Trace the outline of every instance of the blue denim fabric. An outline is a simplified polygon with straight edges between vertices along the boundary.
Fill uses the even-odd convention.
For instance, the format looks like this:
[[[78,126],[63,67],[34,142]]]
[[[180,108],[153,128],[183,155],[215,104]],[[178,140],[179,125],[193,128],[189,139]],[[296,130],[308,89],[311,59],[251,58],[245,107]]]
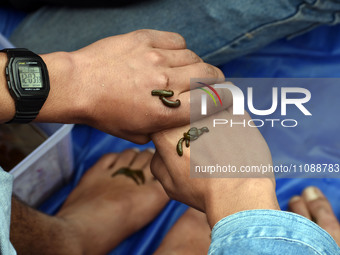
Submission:
[[[282,211],[268,210],[252,210],[237,213],[220,220],[214,227],[212,231],[212,242],[209,250],[209,254],[214,255],[222,255],[226,254],[239,255],[249,254],[260,255],[271,255],[275,254],[294,255],[335,255],[340,254],[340,249],[332,237],[327,232],[311,221],[297,214]]]
[[[0,167],[0,255],[11,255],[16,253],[9,239],[10,222],[11,204],[11,200],[12,186],[13,180],[12,176],[4,171]]]
[[[246,0],[183,0],[179,1],[167,0],[140,1],[140,3],[120,8],[76,9],[56,7],[44,7],[26,18],[14,32],[11,39],[16,46],[28,48],[38,53],[44,53],[56,51],[72,51],[85,46],[99,39],[140,29],[153,29],[177,32],[184,36],[187,41],[188,48],[193,50],[206,61],[215,64],[221,64],[239,56],[249,53],[279,38],[290,37],[307,31],[321,24],[335,24],[340,22],[340,0],[258,0],[254,1]]]

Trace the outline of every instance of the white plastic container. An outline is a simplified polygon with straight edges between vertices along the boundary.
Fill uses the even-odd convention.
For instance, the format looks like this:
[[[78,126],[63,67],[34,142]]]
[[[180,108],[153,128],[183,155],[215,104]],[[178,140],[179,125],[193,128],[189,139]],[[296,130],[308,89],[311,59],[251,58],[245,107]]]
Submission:
[[[71,131],[74,125],[52,124],[48,124],[38,123],[37,126],[48,135],[48,139],[30,154],[9,172],[14,176],[13,193],[23,201],[29,205],[35,207],[37,206],[56,190],[69,181],[73,171],[73,156],[71,136]]]

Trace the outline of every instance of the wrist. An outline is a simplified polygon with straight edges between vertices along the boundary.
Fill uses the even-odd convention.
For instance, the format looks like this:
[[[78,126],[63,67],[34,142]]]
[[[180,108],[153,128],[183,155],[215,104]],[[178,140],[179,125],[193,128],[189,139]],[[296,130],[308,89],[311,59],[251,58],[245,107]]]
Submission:
[[[223,192],[223,188],[218,188],[219,192],[215,191],[206,204],[206,211],[208,222],[211,228],[220,220],[232,214],[242,211],[248,210],[263,209],[280,210],[275,193],[275,180],[268,178],[255,178],[251,179],[242,179],[234,180],[235,185],[233,189],[228,189],[230,190],[229,194]]]
[[[0,53],[0,100],[1,104],[0,111],[0,123],[4,123],[10,120],[14,117],[15,113],[15,105],[14,101],[9,92],[7,81],[5,75],[5,70],[7,61],[7,57],[6,53]]]
[[[39,114],[35,121],[42,122],[71,123],[81,123],[81,118],[84,104],[79,97],[80,92],[79,85],[74,76],[75,64],[71,53],[63,52],[57,52],[49,54],[41,55],[48,69],[50,82],[50,90],[49,95]]]

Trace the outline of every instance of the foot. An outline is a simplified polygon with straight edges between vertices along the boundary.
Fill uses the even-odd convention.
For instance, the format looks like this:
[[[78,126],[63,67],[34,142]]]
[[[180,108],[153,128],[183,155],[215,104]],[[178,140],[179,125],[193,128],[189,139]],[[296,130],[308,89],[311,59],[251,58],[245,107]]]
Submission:
[[[207,222],[206,215],[196,209],[190,208],[177,222],[172,228],[166,236],[161,245],[157,250],[154,255],[201,255],[199,254],[206,255],[207,253],[211,242],[210,235],[211,230]]]
[[[289,209],[293,212],[301,215],[311,220],[312,220],[331,235],[340,247],[340,227],[339,222],[336,217],[328,200],[323,194],[319,188],[313,187],[307,187],[303,192],[301,196],[296,196],[292,197],[289,203]]]
[[[158,181],[155,181],[150,171],[150,163],[153,153],[148,150],[139,153],[134,150],[127,150],[120,154],[108,154],[104,156],[84,175],[79,184],[69,196],[57,216],[69,223],[74,227],[76,234],[79,238],[80,247],[82,247],[82,254],[106,254],[115,247],[123,240],[152,221],[166,204],[169,199]],[[113,174],[123,167],[128,167],[134,170],[142,170],[145,177],[145,183],[139,185],[131,178],[125,175],[121,174],[112,177]]]

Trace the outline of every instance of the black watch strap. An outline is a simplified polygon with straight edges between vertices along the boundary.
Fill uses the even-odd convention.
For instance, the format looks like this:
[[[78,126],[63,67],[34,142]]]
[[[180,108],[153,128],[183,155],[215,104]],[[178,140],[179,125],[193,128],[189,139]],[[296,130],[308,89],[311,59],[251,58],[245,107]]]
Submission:
[[[16,112],[14,118],[6,123],[28,123],[34,120],[39,113],[40,110],[46,101],[46,97],[41,99],[36,98],[32,99],[26,98],[16,98],[15,100]],[[23,48],[15,48],[13,49],[4,49],[0,51],[7,54],[8,59],[25,56],[25,57],[29,57],[38,58],[43,62],[39,56],[28,50]],[[9,70],[7,65],[6,70],[6,76],[9,87],[15,85],[10,84],[9,75]]]
[[[16,57],[20,57],[24,55],[30,57],[36,57],[37,55],[30,51],[24,48],[16,48],[10,49],[12,48],[8,48],[0,51],[6,53],[8,58]]]

